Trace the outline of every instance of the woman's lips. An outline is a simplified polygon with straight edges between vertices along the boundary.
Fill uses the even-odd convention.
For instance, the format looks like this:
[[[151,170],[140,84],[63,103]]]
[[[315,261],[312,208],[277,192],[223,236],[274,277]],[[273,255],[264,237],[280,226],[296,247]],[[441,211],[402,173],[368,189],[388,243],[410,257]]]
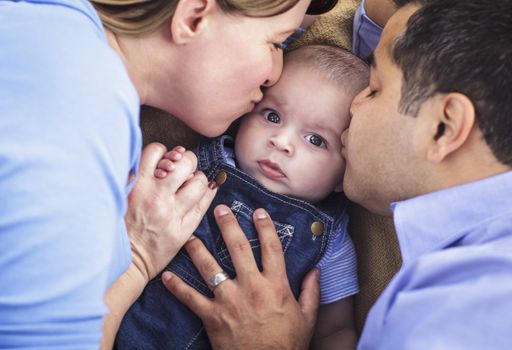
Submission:
[[[285,178],[286,176],[277,164],[272,162],[268,160],[263,160],[265,161],[258,161],[258,164],[260,169],[265,176],[271,179],[276,179]]]

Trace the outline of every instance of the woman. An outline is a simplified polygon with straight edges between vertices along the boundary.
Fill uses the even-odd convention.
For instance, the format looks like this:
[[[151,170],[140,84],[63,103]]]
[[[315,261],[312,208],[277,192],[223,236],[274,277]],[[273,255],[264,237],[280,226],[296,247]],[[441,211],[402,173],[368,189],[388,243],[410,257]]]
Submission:
[[[121,319],[131,300],[135,299],[147,283],[173,256],[190,235],[215,193],[207,187],[204,176],[194,173],[196,159],[188,152],[184,154],[185,170],[174,173],[163,182],[152,177],[156,164],[166,150],[160,145],[150,145],[140,158],[141,137],[138,122],[139,104],[147,104],[172,113],[198,132],[211,136],[222,133],[236,117],[248,111],[261,97],[260,87],[273,84],[280,76],[282,55],[278,45],[298,27],[310,0],[222,0],[138,1],[28,0],[23,2],[2,0],[0,7],[0,116],[0,301],[0,347],[78,348],[97,348],[100,343],[105,294],[110,313],[105,322],[103,347],[109,347]],[[127,208],[126,195],[133,185],[133,173],[139,168],[139,178],[130,196],[125,227],[122,217]],[[318,14],[336,2],[313,1]]]

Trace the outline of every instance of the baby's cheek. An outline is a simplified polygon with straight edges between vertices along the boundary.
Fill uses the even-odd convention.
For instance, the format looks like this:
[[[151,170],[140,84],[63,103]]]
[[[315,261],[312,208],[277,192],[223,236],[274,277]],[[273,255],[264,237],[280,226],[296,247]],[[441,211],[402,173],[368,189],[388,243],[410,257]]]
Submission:
[[[339,166],[338,167],[339,171],[336,174],[333,182],[336,184],[335,186],[335,190],[336,192],[340,192],[343,190],[343,186],[342,188],[343,183],[344,175],[346,167],[346,162],[344,158],[341,158],[339,162]]]

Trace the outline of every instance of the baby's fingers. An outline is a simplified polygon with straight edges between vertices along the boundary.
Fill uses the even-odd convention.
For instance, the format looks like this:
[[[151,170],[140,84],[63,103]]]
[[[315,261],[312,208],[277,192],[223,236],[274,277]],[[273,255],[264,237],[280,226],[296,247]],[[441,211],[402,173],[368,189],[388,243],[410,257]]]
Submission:
[[[169,160],[164,158],[165,159],[161,159],[157,165],[157,169],[155,169],[155,174],[154,172],[155,177],[162,179],[166,177],[168,173],[172,172],[176,167],[176,166],[173,162]]]
[[[164,184],[168,189],[171,193],[175,193],[191,179],[191,175],[195,172],[197,165],[197,158],[191,151],[187,151],[181,155],[183,156],[179,161],[173,162],[174,167],[172,171],[168,173],[165,179],[162,179]]]
[[[139,173],[140,177],[144,177],[151,176],[158,163],[163,157],[166,151],[166,147],[159,143],[151,143],[144,148],[142,152],[139,169]]]
[[[163,159],[160,160],[154,173],[155,177],[162,179],[166,177],[168,173],[172,172],[177,166],[173,163],[178,161],[183,158],[183,154],[187,151],[183,146],[176,146],[173,150],[169,151],[164,154]]]
[[[177,161],[181,159],[186,151],[186,149],[182,146],[178,146],[167,152],[164,156],[165,159],[168,159],[172,161]]]

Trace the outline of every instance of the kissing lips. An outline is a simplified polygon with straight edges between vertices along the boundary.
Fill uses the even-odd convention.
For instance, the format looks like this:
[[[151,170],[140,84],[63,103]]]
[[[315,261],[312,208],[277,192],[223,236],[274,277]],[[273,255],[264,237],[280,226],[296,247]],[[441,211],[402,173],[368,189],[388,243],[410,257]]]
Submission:
[[[260,169],[265,176],[271,179],[276,179],[285,178],[286,176],[277,164],[272,162],[268,160],[263,160],[265,161],[258,161],[258,164]]]

